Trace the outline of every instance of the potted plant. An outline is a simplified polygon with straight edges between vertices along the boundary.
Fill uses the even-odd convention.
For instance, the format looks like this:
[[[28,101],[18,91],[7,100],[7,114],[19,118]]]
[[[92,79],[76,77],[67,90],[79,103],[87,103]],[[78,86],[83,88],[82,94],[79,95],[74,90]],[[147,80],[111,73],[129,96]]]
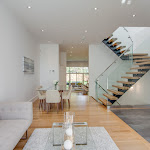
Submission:
[[[57,85],[59,81],[58,80],[54,80],[53,83],[55,87],[55,91],[57,89]]]

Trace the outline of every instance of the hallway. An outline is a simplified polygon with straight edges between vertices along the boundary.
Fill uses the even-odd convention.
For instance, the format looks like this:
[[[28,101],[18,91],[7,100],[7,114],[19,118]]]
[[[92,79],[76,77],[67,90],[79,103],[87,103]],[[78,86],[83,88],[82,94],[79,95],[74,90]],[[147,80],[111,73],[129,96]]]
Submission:
[[[149,150],[148,145],[150,148],[150,144],[119,118],[113,113],[112,112],[107,110],[103,105],[99,104],[94,100],[86,95],[82,95],[81,93],[72,93],[71,102],[71,106],[70,111],[76,112],[75,113],[75,121],[80,122],[88,122],[89,127],[90,126],[100,126],[105,127],[105,128],[112,138],[117,145],[119,149],[124,150]],[[59,122],[63,121],[63,115],[64,111],[69,111],[67,103],[65,103],[64,109],[62,112],[61,109],[57,115],[57,113],[56,108],[53,108],[48,114],[45,112],[40,111],[38,107],[39,101],[35,101],[33,105],[34,115],[33,122],[31,126],[28,131],[29,131],[29,136],[30,136],[34,129],[37,128],[51,128],[53,122]],[[15,150],[21,150],[24,146],[26,142],[26,140],[20,140],[20,141],[16,147]]]

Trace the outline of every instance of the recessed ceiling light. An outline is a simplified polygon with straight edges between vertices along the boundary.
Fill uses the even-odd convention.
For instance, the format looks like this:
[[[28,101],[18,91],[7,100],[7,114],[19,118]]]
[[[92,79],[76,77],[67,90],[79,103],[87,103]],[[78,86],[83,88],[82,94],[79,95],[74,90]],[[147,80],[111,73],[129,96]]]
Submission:
[[[135,15],[134,13],[133,17],[137,16]]]
[[[43,31],[45,30],[41,29],[42,32],[45,32]]]
[[[127,0],[122,0],[121,4],[122,3],[123,5],[126,1]]]
[[[130,5],[131,4],[131,0],[128,0],[127,4]]]
[[[74,48],[73,45],[72,48]]]
[[[28,9],[32,8],[30,7],[32,6],[27,6]]]
[[[99,9],[95,7],[94,9],[96,10]]]
[[[87,30],[85,30],[85,33],[87,33]]]

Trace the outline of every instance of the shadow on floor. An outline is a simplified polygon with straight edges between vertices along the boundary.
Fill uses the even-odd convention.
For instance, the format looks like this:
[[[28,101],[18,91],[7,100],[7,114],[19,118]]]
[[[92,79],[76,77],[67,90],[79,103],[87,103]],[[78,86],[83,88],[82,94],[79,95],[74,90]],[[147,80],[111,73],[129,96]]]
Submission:
[[[150,109],[112,109],[111,111],[124,121],[126,123],[137,132],[144,138],[149,142],[150,142]]]

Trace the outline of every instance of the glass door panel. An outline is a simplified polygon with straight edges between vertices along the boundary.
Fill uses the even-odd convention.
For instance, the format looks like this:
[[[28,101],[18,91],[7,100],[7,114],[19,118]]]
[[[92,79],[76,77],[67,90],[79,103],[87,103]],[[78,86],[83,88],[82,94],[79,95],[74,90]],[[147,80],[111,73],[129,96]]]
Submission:
[[[89,74],[84,74],[84,85],[86,85],[88,83],[89,79]]]
[[[68,86],[70,82],[69,75],[69,74],[66,74],[66,80]]]
[[[82,82],[83,84],[83,74],[77,74],[77,85],[81,85]]]
[[[70,82],[72,85],[76,85],[76,74],[70,74]]]

